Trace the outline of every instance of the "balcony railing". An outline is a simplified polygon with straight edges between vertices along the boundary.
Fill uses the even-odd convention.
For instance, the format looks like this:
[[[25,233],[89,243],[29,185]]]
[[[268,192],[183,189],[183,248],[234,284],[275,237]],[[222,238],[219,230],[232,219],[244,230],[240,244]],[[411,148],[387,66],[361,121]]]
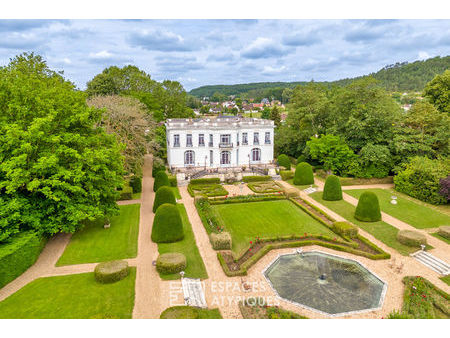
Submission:
[[[233,148],[233,143],[221,143],[223,142],[219,143],[219,148]]]

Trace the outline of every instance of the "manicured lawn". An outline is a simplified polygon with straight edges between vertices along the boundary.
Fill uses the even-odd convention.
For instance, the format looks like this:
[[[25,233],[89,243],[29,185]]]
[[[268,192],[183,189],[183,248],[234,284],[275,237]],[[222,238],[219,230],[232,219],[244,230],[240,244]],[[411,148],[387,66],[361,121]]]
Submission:
[[[448,244],[450,244],[450,239],[448,239],[442,236],[437,233],[432,233],[431,235],[447,243]]]
[[[184,230],[184,239],[178,242],[170,243],[162,243],[158,244],[158,252],[161,254],[171,252],[179,252],[185,254],[187,261],[187,266],[185,272],[185,277],[206,279],[208,277],[204,263],[201,257],[195,241],[194,235],[185,208],[183,204],[177,204],[182,217]],[[178,273],[166,275],[160,274],[161,278],[167,280],[179,279],[180,275]]]
[[[162,319],[222,319],[221,313],[220,313],[219,309],[203,309],[187,306],[176,306],[165,309],[161,314],[160,317]]]
[[[132,198],[134,200],[136,200],[141,199],[141,195],[142,193],[140,192],[138,193],[133,193]]]
[[[402,198],[396,191],[385,189],[368,189],[366,190],[359,189],[355,190],[345,190],[344,192],[358,199],[364,191],[371,191],[375,193],[379,199],[381,210],[390,215],[419,229],[428,228],[436,228],[442,225],[446,225],[450,224],[450,216],[444,214],[430,207],[428,207],[423,203],[416,203],[411,199]],[[397,196],[397,205],[390,204],[392,194],[393,195]]]
[[[272,237],[295,234],[299,235],[303,235],[304,233],[329,235],[331,237],[336,236],[332,231],[311,217],[291,202],[287,200],[282,200],[278,201],[270,201],[243,203],[226,204],[212,205],[213,209],[219,220],[230,233],[232,237],[232,248],[235,253],[240,253],[248,247],[250,241],[255,240],[256,237]]]
[[[322,192],[316,192],[309,195],[317,201],[346,219],[363,229],[388,246],[396,250],[403,255],[408,255],[418,250],[417,248],[409,247],[402,244],[397,241],[396,237],[399,230],[393,226],[382,221],[372,222],[361,222],[354,218],[355,206],[343,200],[337,201],[326,201],[322,199]]]
[[[0,318],[39,319],[77,319],[100,318],[131,318],[134,304],[136,268],[130,268],[130,274],[124,280],[111,284],[101,284],[96,281],[93,273],[89,273],[52,277],[40,278],[30,283],[0,303]]]
[[[108,230],[103,228],[104,222],[101,220],[88,223],[85,227],[74,234],[71,239],[63,254],[57,262],[56,266],[89,263],[93,263],[128,258],[134,258],[137,254],[137,243],[139,227],[140,204],[132,204],[120,206],[120,214],[111,219],[111,226]]]
[[[180,199],[182,198],[179,191],[178,187],[171,187],[172,190],[176,199]]]

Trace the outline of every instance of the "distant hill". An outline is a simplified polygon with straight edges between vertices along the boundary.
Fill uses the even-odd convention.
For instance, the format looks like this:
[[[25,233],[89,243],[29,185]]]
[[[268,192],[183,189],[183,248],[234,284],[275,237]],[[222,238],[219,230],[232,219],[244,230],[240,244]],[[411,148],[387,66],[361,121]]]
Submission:
[[[430,81],[435,75],[443,73],[446,69],[450,69],[450,55],[443,57],[436,57],[421,61],[416,61],[411,63],[405,62],[388,65],[377,72],[369,74],[381,82],[380,83],[387,91],[422,91],[426,83]],[[229,85],[212,85],[202,86],[191,90],[189,94],[199,97],[210,97],[217,92],[224,95],[239,95],[253,91],[260,92],[275,89],[293,88],[298,85],[302,85],[308,83],[306,82],[265,82]],[[367,76],[366,75],[354,78],[349,78],[331,82],[321,82],[327,84],[345,85],[357,79]]]

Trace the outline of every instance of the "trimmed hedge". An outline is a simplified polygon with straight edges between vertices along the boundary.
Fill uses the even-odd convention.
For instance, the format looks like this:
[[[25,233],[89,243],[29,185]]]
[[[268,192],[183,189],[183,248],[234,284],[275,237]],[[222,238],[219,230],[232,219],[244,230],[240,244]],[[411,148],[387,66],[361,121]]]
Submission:
[[[304,155],[300,155],[299,157],[298,155],[297,161],[296,163],[298,164],[304,162],[306,162],[306,157]]]
[[[400,230],[397,234],[397,240],[401,243],[407,246],[414,247],[419,247],[422,245],[426,245],[427,243],[425,235],[422,234],[418,232],[409,230]]]
[[[171,188],[167,186],[161,186],[157,191],[155,195],[155,198],[153,206],[153,213],[154,211],[155,213],[159,206],[166,203],[176,205],[176,199],[174,194]]]
[[[440,226],[438,232],[439,235],[445,238],[450,239],[450,226]]]
[[[191,197],[199,196],[199,195],[208,197],[227,196],[228,192],[222,185],[215,183],[211,184],[189,184],[187,190]]]
[[[40,238],[35,232],[23,232],[18,235],[13,237],[7,242],[0,245],[0,288],[1,288],[12,281],[19,276],[35,263],[46,243],[46,238]]]
[[[165,253],[158,256],[156,263],[156,267],[157,271],[163,274],[172,274],[180,272],[185,270],[187,265],[187,261],[184,254],[175,252]]]
[[[340,235],[352,238],[356,238],[358,233],[358,228],[355,226],[347,222],[334,222],[332,226],[332,230],[336,233]]]
[[[212,245],[214,250],[231,250],[232,246],[232,240],[231,235],[227,232],[222,232],[220,233],[211,233],[210,236],[210,241]]]
[[[214,183],[219,184],[220,182],[220,178],[213,177],[215,178],[208,178],[192,179],[190,180],[190,184],[212,184]]]
[[[375,193],[369,191],[365,191],[360,197],[355,212],[355,218],[361,221],[366,222],[373,222],[381,220],[381,215],[379,203],[378,199]]]
[[[242,181],[246,183],[252,182],[267,181],[271,180],[271,176],[266,176],[268,175],[263,176],[259,176],[255,175],[256,176],[243,176]]]
[[[281,166],[285,167],[286,170],[290,170],[291,168],[291,162],[288,156],[284,154],[280,154],[277,159],[278,165]]]
[[[167,174],[163,171],[161,171],[157,173],[156,174],[154,182],[153,191],[156,192],[160,187],[165,186],[170,186]]]
[[[125,184],[123,188],[120,192],[120,195],[119,200],[130,200],[132,199],[133,191],[132,187],[127,184]]]
[[[282,180],[286,181],[293,178],[294,176],[294,172],[293,172],[289,170],[283,170],[279,172],[280,177],[281,175]]]
[[[128,261],[120,260],[113,261],[100,263],[95,267],[94,274],[95,278],[97,282],[106,284],[107,283],[113,283],[121,280],[128,276],[129,270]]]
[[[340,183],[340,181],[338,177],[334,175],[331,175],[327,177],[324,187],[323,194],[322,196],[323,200],[332,201],[342,200],[342,189]]]
[[[170,204],[164,204],[159,206],[156,212],[153,223],[151,238],[153,242],[160,243],[168,243],[180,241],[184,238],[184,233],[182,219],[179,211],[176,205]]]
[[[130,185],[133,191],[133,193],[138,193],[142,192],[142,178],[138,176],[135,176],[131,177],[129,185]]]
[[[155,158],[153,162],[152,173],[152,177],[156,177],[156,175],[158,172],[163,171],[165,172],[166,168],[164,163],[163,160],[159,159],[160,158]]]
[[[177,187],[178,183],[177,185],[177,177],[174,175],[168,175],[169,183],[171,187]]]
[[[314,184],[314,179],[312,167],[308,163],[304,162],[298,164],[295,171],[294,180],[294,184],[297,185],[303,185]]]

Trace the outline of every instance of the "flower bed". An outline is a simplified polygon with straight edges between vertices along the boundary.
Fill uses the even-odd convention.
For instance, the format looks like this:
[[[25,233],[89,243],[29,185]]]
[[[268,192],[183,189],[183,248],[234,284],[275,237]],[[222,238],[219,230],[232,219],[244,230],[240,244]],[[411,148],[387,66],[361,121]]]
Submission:
[[[224,196],[228,195],[228,191],[221,185],[216,183],[198,184],[194,184],[190,183],[187,190],[192,197],[200,195],[203,196],[209,197]]]
[[[260,182],[251,182],[247,184],[248,188],[254,192],[257,193],[278,193],[283,192],[283,188],[275,182],[273,181],[262,181]]]

